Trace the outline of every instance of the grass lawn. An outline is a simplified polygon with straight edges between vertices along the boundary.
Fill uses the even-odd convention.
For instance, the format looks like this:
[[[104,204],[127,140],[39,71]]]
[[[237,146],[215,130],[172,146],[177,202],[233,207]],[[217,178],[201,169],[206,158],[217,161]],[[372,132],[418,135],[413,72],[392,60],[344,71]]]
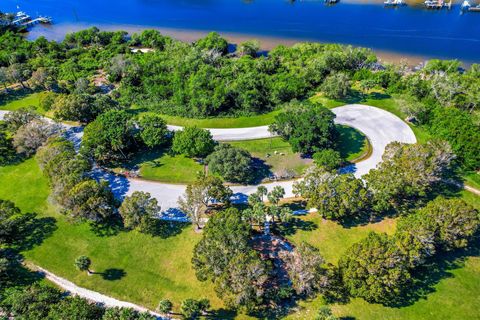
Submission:
[[[312,160],[302,158],[299,154],[293,152],[289,143],[282,140],[282,138],[277,137],[275,138],[271,138],[252,140],[227,142],[236,147],[244,149],[251,153],[253,157],[263,160],[266,165],[270,167],[270,171],[274,173],[284,170],[292,170],[297,175],[301,175],[306,167],[308,167]]]
[[[250,116],[238,117],[234,118],[228,117],[212,118],[200,119],[180,117],[176,116],[164,115],[161,116],[171,125],[186,126],[195,126],[203,128],[240,128],[260,126],[268,125],[273,122],[275,116],[281,112],[281,110],[276,110],[271,112],[263,114]],[[137,109],[131,109],[134,111]]]
[[[180,155],[170,155],[164,150],[148,150],[138,152],[136,156],[130,161],[123,166],[127,169],[138,168],[139,170],[139,176],[144,179],[159,181],[167,183],[187,184],[195,181],[198,173],[204,170],[204,166],[193,159]],[[115,168],[114,171],[120,171],[120,168]]]
[[[470,254],[457,258],[447,256],[436,270],[440,278],[430,286],[428,294],[411,305],[400,308],[393,308],[375,304],[370,304],[361,299],[352,299],[349,303],[333,305],[335,315],[348,319],[386,319],[390,320],[404,319],[408,320],[439,319],[478,319],[478,306],[480,302],[480,256],[477,250]],[[297,227],[287,231],[287,237],[294,243],[305,241],[319,248],[327,262],[336,263],[340,257],[349,246],[365,237],[370,231],[383,232],[391,234],[395,231],[396,219],[385,219],[378,223],[349,227],[345,227],[337,223],[321,219],[317,214],[310,214],[303,217],[296,223]],[[320,306],[325,304],[321,296],[309,301],[300,301],[299,306],[299,311],[287,317],[287,319],[313,319]],[[465,191],[458,194],[467,202],[480,210],[480,197]]]
[[[87,224],[71,224],[61,215],[57,213],[54,207],[48,204],[47,199],[49,193],[47,183],[34,160],[31,159],[14,166],[0,167],[0,198],[13,201],[24,211],[35,211],[41,216],[55,219],[56,230],[38,246],[24,253],[27,260],[70,280],[83,287],[103,293],[120,299],[134,302],[154,309],[161,298],[171,299],[177,309],[182,299],[206,297],[210,299],[214,308],[222,308],[222,303],[216,296],[209,282],[202,283],[197,280],[191,265],[193,247],[201,237],[191,227],[174,224],[177,228],[172,228],[172,234],[164,237],[153,237],[134,232],[120,232],[112,237],[95,234]],[[89,276],[76,270],[72,263],[78,255],[88,255],[92,261],[92,269],[99,274]]]
[[[38,92],[32,93],[28,91],[20,90],[13,93],[8,93],[10,94],[4,96],[0,96],[0,110],[16,110],[22,107],[28,107],[32,106],[36,108],[37,111],[41,114],[45,114],[45,110],[44,110],[39,107],[40,101],[40,97],[42,93]]]
[[[364,134],[354,128],[342,125],[337,125],[337,129],[339,133],[338,144],[338,150],[340,154],[346,161],[353,162],[357,162],[370,156],[371,152],[371,146],[368,140]]]
[[[463,177],[465,180],[465,184],[466,184],[475,188],[480,189],[480,174],[475,172],[471,172],[469,173],[464,175]]]

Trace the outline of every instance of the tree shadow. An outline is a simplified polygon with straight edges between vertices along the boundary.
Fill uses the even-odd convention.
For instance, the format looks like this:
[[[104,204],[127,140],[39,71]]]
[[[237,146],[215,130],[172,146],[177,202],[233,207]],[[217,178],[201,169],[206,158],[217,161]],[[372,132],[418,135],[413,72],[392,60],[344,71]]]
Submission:
[[[189,222],[169,221],[157,219],[149,233],[153,236],[159,237],[163,239],[167,238],[172,237],[179,234],[187,227],[191,225]]]
[[[22,219],[27,220],[24,226],[17,235],[17,240],[13,243],[13,247],[20,251],[30,250],[39,245],[43,243],[46,238],[50,237],[57,228],[56,223],[56,219],[50,217],[36,218],[36,214],[32,213],[27,213],[23,215]]]
[[[265,160],[259,158],[253,157],[252,158],[252,167],[254,171],[253,177],[249,183],[258,184],[264,180],[266,178],[268,178],[272,176],[271,166],[267,164],[266,164]]]
[[[96,236],[103,237],[116,236],[120,231],[124,230],[123,223],[120,217],[121,216],[116,215],[105,221],[97,223],[90,223],[90,226],[92,231]]]
[[[122,269],[112,268],[108,268],[110,269],[107,269],[103,272],[99,273],[104,280],[110,281],[114,281],[119,280],[126,276],[126,272]]]
[[[280,235],[284,236],[295,235],[298,230],[305,231],[313,231],[317,229],[318,225],[312,221],[306,221],[302,219],[294,217],[288,222],[283,223],[274,225],[274,229],[280,233]]]
[[[386,303],[386,306],[398,308],[412,305],[421,299],[427,299],[428,295],[436,291],[435,287],[441,280],[454,277],[453,273],[451,271],[465,266],[465,262],[468,257],[480,257],[480,243],[475,243],[474,245],[462,250],[458,250],[451,252],[446,252],[440,253],[433,259],[422,266],[415,269],[412,274],[413,280],[411,286],[406,289],[403,294],[399,295],[395,301]]]
[[[24,98],[29,95],[35,92],[35,91],[29,88],[22,88],[20,89],[9,89],[6,93],[2,88],[2,92],[0,92],[0,106],[3,106],[13,101],[15,101]],[[1,93],[3,92],[4,94]]]
[[[205,316],[205,319],[217,319],[232,320],[236,319],[238,315],[237,311],[220,308],[221,309],[213,310],[209,311],[208,315]]]

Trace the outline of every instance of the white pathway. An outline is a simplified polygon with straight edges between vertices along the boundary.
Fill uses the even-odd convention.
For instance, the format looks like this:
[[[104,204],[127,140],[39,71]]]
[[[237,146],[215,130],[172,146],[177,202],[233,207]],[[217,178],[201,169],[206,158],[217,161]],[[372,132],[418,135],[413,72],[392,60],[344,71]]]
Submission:
[[[97,292],[80,287],[71,282],[52,273],[42,268],[37,266],[32,267],[45,276],[45,278],[49,280],[66,291],[73,295],[79,296],[89,300],[103,305],[107,307],[116,307],[129,308],[134,309],[140,312],[147,312],[157,317],[157,319],[171,319],[163,317],[159,314],[152,311],[146,308],[132,303],[119,300],[102,294]]]
[[[406,143],[415,143],[416,139],[414,133],[406,123],[391,113],[378,108],[364,105],[354,104],[331,109],[336,115],[335,123],[350,126],[360,131],[366,135],[370,142],[373,150],[371,156],[367,159],[349,167],[346,171],[352,172],[359,178],[375,167],[381,162],[383,153],[387,144],[396,141]],[[143,191],[148,192],[157,199],[164,212],[164,219],[185,221],[185,216],[181,214],[177,208],[177,199],[184,194],[185,185],[177,185],[137,179],[129,179],[110,174],[97,168],[92,174],[95,178],[109,181],[115,196],[119,199],[136,191]],[[214,139],[227,141],[265,138],[273,136],[268,130],[267,126],[260,127],[221,129],[209,129]],[[245,202],[249,194],[253,193],[258,186],[233,186],[234,202]],[[275,186],[281,186],[285,189],[286,197],[294,197],[292,189],[294,181],[281,181],[263,184],[270,190]],[[67,127],[67,135],[78,147],[82,134],[81,128]],[[182,127],[174,126],[168,126],[172,130],[178,130]],[[0,110],[0,120],[6,112]]]

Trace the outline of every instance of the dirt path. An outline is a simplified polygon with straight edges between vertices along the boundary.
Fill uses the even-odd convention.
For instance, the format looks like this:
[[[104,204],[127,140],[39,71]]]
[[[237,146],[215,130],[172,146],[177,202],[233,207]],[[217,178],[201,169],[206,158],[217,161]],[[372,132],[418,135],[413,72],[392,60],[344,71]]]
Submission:
[[[45,276],[45,278],[49,280],[61,288],[65,291],[69,292],[70,294],[79,296],[91,301],[101,304],[108,307],[116,307],[131,308],[136,310],[140,312],[147,312],[155,316],[160,320],[167,320],[172,318],[167,318],[163,317],[159,314],[146,308],[132,303],[119,300],[88,289],[83,288],[78,286],[73,283],[50,272],[40,267],[35,265],[29,264],[28,267],[40,273]]]

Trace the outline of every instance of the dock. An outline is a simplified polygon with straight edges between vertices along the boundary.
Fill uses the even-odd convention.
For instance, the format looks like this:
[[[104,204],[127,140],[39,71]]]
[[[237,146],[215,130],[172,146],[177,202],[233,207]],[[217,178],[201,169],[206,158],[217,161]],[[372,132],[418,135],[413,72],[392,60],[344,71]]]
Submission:
[[[446,8],[450,10],[452,6],[452,0],[451,0],[448,2],[447,2],[443,0],[426,0],[424,3],[427,9],[441,9]]]
[[[13,25],[20,26],[28,27],[32,26],[36,24],[51,24],[53,21],[51,17],[43,16],[38,16],[37,18],[33,18],[29,15],[22,11],[19,11],[15,16],[15,18],[12,22]]]

